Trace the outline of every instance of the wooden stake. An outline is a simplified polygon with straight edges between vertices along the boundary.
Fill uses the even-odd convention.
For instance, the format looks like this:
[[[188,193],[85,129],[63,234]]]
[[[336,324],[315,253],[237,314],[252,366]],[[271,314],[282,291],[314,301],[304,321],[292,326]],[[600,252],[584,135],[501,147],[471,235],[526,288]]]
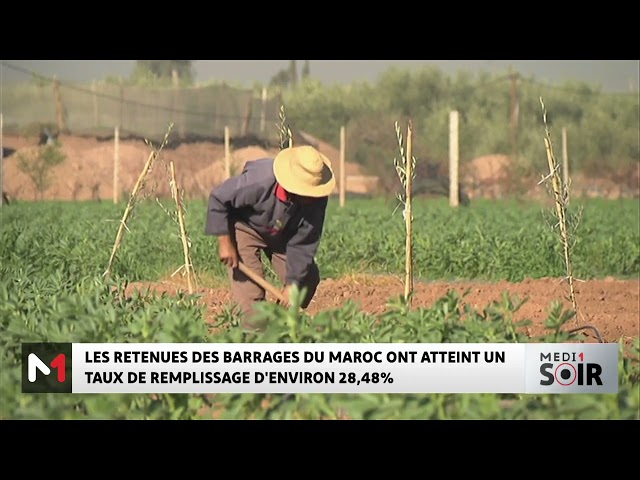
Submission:
[[[103,276],[109,278],[115,259],[118,248],[119,249],[127,222],[132,212],[140,189],[154,162],[159,154],[157,150],[152,151],[147,160],[131,193],[128,203],[121,220],[107,268]]]
[[[114,157],[113,180],[113,203],[117,204],[119,200],[118,182],[119,170],[119,126],[116,126],[114,132]]]
[[[458,123],[459,117],[457,111],[450,111],[449,134],[449,188],[450,206],[454,207],[458,207],[459,203],[459,177],[458,179],[459,167],[458,138]]]
[[[224,133],[224,137],[225,159],[225,173],[226,179],[230,178],[231,174],[230,163],[230,140],[229,127],[225,125]]]
[[[261,94],[261,106],[260,129],[260,134],[263,135],[264,133],[266,121],[266,115],[267,93],[267,88],[263,86]]]
[[[184,264],[187,280],[189,295],[194,293],[192,264],[190,254],[190,250],[186,226],[184,216],[184,210],[182,202],[181,193],[178,187],[175,172],[175,167],[173,162],[170,162],[171,178],[171,185],[172,195],[175,201],[176,205],[184,256],[185,264]]]
[[[246,112],[244,120],[241,131],[242,136],[246,136],[249,130],[250,125],[251,121],[253,104],[253,98],[252,94],[250,94],[248,99],[248,103],[246,108]]]
[[[96,80],[94,79],[92,82],[91,88],[92,92],[93,108],[94,123],[94,127],[98,127],[99,123],[98,105]]]
[[[519,108],[518,104],[516,83],[519,76],[513,70],[511,64],[509,67],[509,74],[511,82],[511,113],[510,117],[511,131],[512,160],[514,163],[517,153],[518,120],[518,112]]]
[[[346,202],[346,183],[345,150],[345,128],[343,125],[340,130],[340,176],[339,185],[340,203],[340,207],[344,207]]]
[[[412,184],[413,168],[412,145],[412,128],[411,121],[409,121],[408,128],[406,150],[406,208],[405,212],[406,234],[406,260],[405,269],[406,273],[405,282],[405,298],[411,305],[411,294],[413,291],[413,276],[412,241]]]
[[[122,77],[120,77],[119,80],[119,103],[118,124],[121,128],[124,125],[123,120],[125,103],[124,105],[124,86]]]
[[[59,133],[67,133],[67,128],[64,111],[64,107],[61,96],[60,89],[60,84],[56,74],[53,78],[53,85],[55,101],[57,124]]]

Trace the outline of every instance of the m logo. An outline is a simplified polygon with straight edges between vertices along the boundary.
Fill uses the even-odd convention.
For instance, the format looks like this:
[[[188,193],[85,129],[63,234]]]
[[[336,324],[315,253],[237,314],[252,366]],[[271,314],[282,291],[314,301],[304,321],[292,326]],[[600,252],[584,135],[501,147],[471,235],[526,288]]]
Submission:
[[[71,393],[71,344],[63,343],[24,343],[22,347],[22,393]]]
[[[43,375],[48,375],[52,372],[48,365],[43,362],[35,353],[30,353],[28,357],[28,380],[32,383],[36,382],[37,378],[37,372],[40,371]],[[51,367],[57,369],[57,381],[60,383],[64,383],[66,376],[66,355],[60,352],[51,363]]]

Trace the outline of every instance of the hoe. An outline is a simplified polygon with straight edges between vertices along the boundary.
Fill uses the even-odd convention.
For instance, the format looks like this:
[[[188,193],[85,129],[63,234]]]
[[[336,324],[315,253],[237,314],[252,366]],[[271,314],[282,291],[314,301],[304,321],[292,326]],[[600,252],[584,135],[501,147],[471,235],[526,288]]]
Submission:
[[[239,261],[238,266],[239,270],[243,273],[259,286],[263,288],[268,292],[274,296],[280,303],[285,304],[286,300],[282,294],[279,290],[257,274],[243,263]]]

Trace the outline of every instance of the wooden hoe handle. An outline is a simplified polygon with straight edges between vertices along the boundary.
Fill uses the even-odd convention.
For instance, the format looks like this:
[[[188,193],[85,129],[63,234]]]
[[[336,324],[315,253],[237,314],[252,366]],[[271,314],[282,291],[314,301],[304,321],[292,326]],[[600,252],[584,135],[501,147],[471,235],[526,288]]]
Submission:
[[[281,303],[286,304],[287,302],[283,295],[281,291],[276,288],[244,264],[242,262],[238,262],[238,269],[248,277],[255,283],[270,293],[280,301]]]

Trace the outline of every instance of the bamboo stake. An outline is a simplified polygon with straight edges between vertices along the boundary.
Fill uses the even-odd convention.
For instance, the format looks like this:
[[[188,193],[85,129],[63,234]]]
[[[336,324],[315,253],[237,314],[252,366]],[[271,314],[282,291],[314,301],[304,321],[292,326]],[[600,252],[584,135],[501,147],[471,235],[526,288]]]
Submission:
[[[170,162],[171,178],[171,185],[172,195],[176,203],[178,222],[179,223],[185,263],[184,265],[186,274],[189,294],[194,294],[192,262],[191,261],[189,244],[185,222],[184,215],[184,211],[179,190],[176,179],[174,162]]]
[[[545,136],[544,140],[546,149],[549,171],[548,177],[551,181],[552,191],[554,198],[559,230],[562,245],[567,277],[570,293],[570,298],[577,321],[578,315],[578,307],[575,293],[573,273],[570,255],[570,241],[567,224],[567,208],[569,191],[568,184],[563,184],[559,171],[559,167],[554,154],[551,143],[551,139],[547,123],[547,119],[546,110],[541,97],[540,100],[543,110],[543,118],[545,125]]]
[[[563,182],[565,186],[568,186],[570,181],[569,172],[568,154],[567,137],[567,131],[566,127],[562,127],[562,143],[563,175]]]
[[[145,179],[158,155],[158,151],[154,150],[150,154],[131,193],[127,206],[123,214],[109,261],[107,269],[103,275],[105,278],[109,278],[115,259],[118,248],[119,249],[127,222],[134,208],[135,202],[144,180]]]
[[[553,192],[563,248],[564,257],[568,282],[570,290],[570,296],[574,312],[578,313],[578,310],[573,279],[572,265],[571,265],[569,249],[570,243],[568,234],[564,204],[562,197],[562,190],[561,180],[559,175],[556,161],[554,156],[549,138],[544,138]]]
[[[406,239],[406,261],[405,268],[406,272],[405,285],[405,299],[411,304],[411,294],[413,290],[413,270],[412,247],[412,181],[413,173],[412,150],[412,126],[410,120],[408,126],[406,153],[406,203],[405,207]]]
[[[573,216],[568,210],[570,191],[570,178],[568,173],[562,173],[566,180],[562,180],[559,172],[560,168],[557,162],[553,151],[550,131],[547,121],[547,114],[542,97],[539,98],[543,112],[543,119],[545,127],[545,142],[549,171],[549,175],[543,177],[537,185],[550,181],[551,185],[550,190],[554,197],[556,222],[549,223],[552,231],[559,227],[567,276],[565,280],[569,282],[570,298],[576,322],[579,315],[584,322],[584,315],[579,311],[574,284],[574,279],[570,253],[573,241],[568,229],[575,230],[581,216],[581,212]],[[583,325],[568,331],[569,335],[582,330],[593,330],[600,343],[604,343],[602,336],[596,327],[592,325]],[[566,144],[566,129],[563,128],[563,149]],[[568,158],[565,153],[564,158]]]
[[[395,124],[396,135],[400,152],[400,160],[394,157],[394,165],[401,183],[404,188],[404,193],[396,195],[400,203],[396,209],[401,205],[403,206],[403,215],[405,222],[406,237],[405,238],[405,285],[404,298],[410,308],[413,288],[412,230],[413,215],[412,214],[412,182],[415,175],[415,159],[412,154],[413,126],[409,120],[406,147],[403,142],[403,136],[397,121]]]
[[[286,121],[285,109],[283,105],[281,105],[279,113],[280,122],[278,126],[279,146],[281,150],[293,147],[293,135],[291,130],[289,126]]]

